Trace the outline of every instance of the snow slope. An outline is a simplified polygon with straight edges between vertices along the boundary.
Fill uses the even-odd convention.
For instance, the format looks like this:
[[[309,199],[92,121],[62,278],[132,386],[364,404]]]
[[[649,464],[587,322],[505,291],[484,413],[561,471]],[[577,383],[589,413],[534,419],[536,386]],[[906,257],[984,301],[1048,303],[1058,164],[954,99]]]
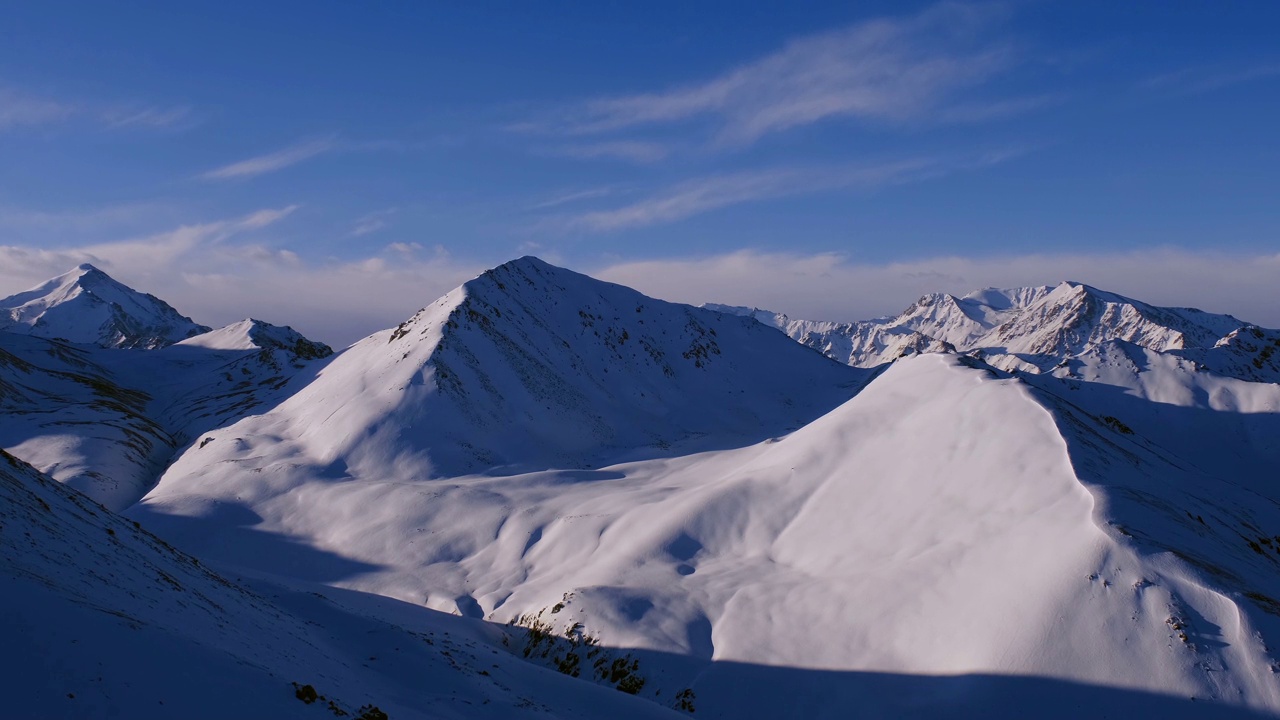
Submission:
[[[201,431],[234,421],[264,404],[279,400],[289,380],[314,361],[333,353],[327,346],[307,340],[294,331],[248,320],[153,351],[107,349],[0,331],[0,447],[116,511],[131,505],[150,489],[177,449],[194,440]]]
[[[400,325],[360,341],[317,370],[314,378],[269,412],[207,434],[211,446],[189,457],[192,463],[214,466],[266,452],[257,465],[276,457],[297,457],[338,477],[376,477],[406,481],[484,471],[513,472],[520,468],[579,467],[628,456],[666,454],[752,442],[796,428],[852,395],[870,374],[835,363],[752,321],[651,299],[634,291],[525,258],[505,264],[456,289]]]
[[[338,713],[373,720],[372,707],[392,718],[622,717],[629,718],[671,717],[673,713],[618,692],[575,681],[525,663],[502,648],[497,630],[437,613],[347,593],[334,598],[259,582],[255,591],[233,583],[155,537],[0,450],[0,633],[5,639],[3,716],[13,718],[126,717],[130,718],[333,717]],[[299,699],[297,687],[306,685],[325,697],[308,704]]]
[[[232,565],[281,576],[298,575],[474,616],[502,620],[540,611],[560,628],[578,621],[610,647],[641,648],[651,687],[692,687],[701,713],[730,718],[768,708],[767,717],[842,717],[855,702],[884,717],[962,710],[975,716],[1024,716],[1026,708],[1009,706],[1009,693],[1032,693],[1010,678],[1053,678],[1043,691],[1071,702],[1037,708],[1037,715],[1075,717],[1083,709],[1150,708],[1180,698],[1185,714],[1234,713],[1230,708],[1280,709],[1280,691],[1257,622],[1260,607],[1235,595],[1188,560],[1146,550],[1112,525],[1107,489],[1077,469],[1076,460],[1047,404],[1022,383],[954,356],[932,355],[900,361],[840,407],[788,436],[746,447],[618,464],[587,471],[559,470],[406,482],[395,469],[339,477],[261,437],[240,436],[236,452],[209,459],[209,449],[187,451],[132,515],[182,546]],[[245,528],[273,533],[361,564],[360,573],[329,564],[302,565],[258,552],[244,536]],[[796,702],[788,682],[769,682],[764,666],[782,666],[807,687],[818,705]],[[866,699],[885,674],[923,689],[894,698]],[[1150,484],[1168,466],[1150,458],[1129,480]],[[937,675],[969,678],[958,684],[917,682]],[[1098,463],[1128,462],[1127,454],[1108,450]],[[1154,522],[1141,531],[1157,535],[1164,529]]]
[[[1274,647],[1280,637],[1280,504],[1273,480],[1280,463],[1280,385],[1274,382],[1280,335],[1225,316],[1152,306],[1077,284],[923,298],[900,317],[847,325],[808,323],[744,308],[692,309],[524,258],[485,272],[398,325],[334,355],[287,330],[249,320],[150,352],[102,350],[0,332],[0,402],[86,414],[85,423],[147,421],[166,434],[174,459],[126,517],[252,588],[235,601],[192,573],[193,562],[156,541],[13,461],[11,474],[57,512],[19,493],[5,500],[0,539],[16,543],[0,565],[23,588],[2,600],[10,627],[41,627],[69,617],[67,635],[20,634],[25,651],[90,682],[117,644],[162,680],[137,684],[121,672],[100,684],[100,707],[142,708],[167,684],[199,692],[171,669],[179,644],[222,683],[280,713],[325,711],[296,703],[286,682],[316,677],[351,710],[370,701],[399,717],[532,713],[593,716],[660,715],[681,704],[701,717],[1270,717],[1280,714]],[[69,700],[49,670],[29,670],[34,708]],[[156,594],[153,566],[228,610]],[[85,386],[102,393],[147,391],[122,410],[86,404]],[[11,412],[0,418],[2,433],[50,428]],[[146,641],[129,644],[114,612],[131,617]],[[181,626],[177,608],[204,607],[209,621]],[[584,677],[576,682],[518,661],[522,657]],[[68,647],[77,636],[109,637],[90,651]],[[582,679],[629,688],[647,704]],[[87,471],[109,461],[80,450]],[[283,652],[264,657],[249,639]],[[495,624],[535,625],[531,635]],[[67,453],[47,444],[50,463]]]
[[[143,355],[135,351],[105,350],[0,331],[0,446],[59,480],[117,511],[134,503],[149,489],[177,446],[174,437],[149,412],[154,396],[123,380],[104,361],[112,354]]]
[[[22,293],[0,300],[0,330],[105,347],[151,349],[165,346],[207,331],[208,327],[197,324],[154,296],[137,292],[119,283],[92,265],[83,264],[75,269]]]

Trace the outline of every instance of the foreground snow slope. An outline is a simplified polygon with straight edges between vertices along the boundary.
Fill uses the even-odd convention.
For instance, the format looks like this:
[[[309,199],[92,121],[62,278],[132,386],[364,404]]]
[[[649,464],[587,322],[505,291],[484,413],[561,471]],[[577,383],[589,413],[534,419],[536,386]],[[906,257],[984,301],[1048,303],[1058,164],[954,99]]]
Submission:
[[[22,293],[0,300],[0,330],[104,347],[151,349],[165,346],[211,329],[195,323],[158,298],[132,290],[91,265],[84,264],[69,272]]]
[[[1234,706],[1280,711],[1280,691],[1260,632],[1258,602],[1245,599],[1191,561],[1126,537],[1162,533],[1164,519],[1135,512],[1113,518],[1115,486],[1141,484],[1153,499],[1193,490],[1203,478],[1165,474],[1168,464],[1153,447],[1136,457],[1122,445],[1093,443],[1099,465],[1130,464],[1121,484],[1094,466],[1079,470],[1078,435],[1065,442],[1057,406],[1018,381],[941,354],[901,360],[846,403],[790,435],[746,447],[623,463],[592,470],[548,470],[522,474],[411,481],[393,464],[340,474],[308,457],[305,445],[247,432],[258,427],[245,421],[205,449],[189,449],[132,515],[189,550],[256,572],[318,580],[499,621],[537,611],[560,627],[578,621],[607,645],[644,649],[652,688],[692,687],[702,713],[721,716],[767,708],[771,716],[844,716],[853,702],[888,716],[961,710],[983,715],[1024,716],[1027,708],[1009,707],[1007,676],[1054,678],[1044,693],[1087,704],[1115,695],[1097,688],[1122,688],[1128,700],[1161,698],[1217,702],[1215,713]],[[869,701],[868,676],[975,675],[964,682]],[[324,553],[326,559],[304,563],[284,552],[265,552],[257,533],[270,533]],[[757,665],[790,667],[817,704],[796,702],[790,682],[769,682]],[[1185,558],[1220,556],[1218,544],[1180,537]],[[1114,431],[1084,411],[1072,416],[1094,435]],[[1081,706],[1049,702],[1042,715],[1074,716]]]
[[[4,718],[121,718],[335,717],[334,708],[353,717],[373,705],[392,718],[623,717],[670,717],[671,713],[618,692],[571,680],[516,659],[497,644],[498,631],[440,614],[346,594],[334,599],[259,582],[257,592],[235,585],[163,542],[0,450],[0,629],[7,661],[0,683]],[[309,685],[326,698],[307,705],[296,697],[295,685]]]

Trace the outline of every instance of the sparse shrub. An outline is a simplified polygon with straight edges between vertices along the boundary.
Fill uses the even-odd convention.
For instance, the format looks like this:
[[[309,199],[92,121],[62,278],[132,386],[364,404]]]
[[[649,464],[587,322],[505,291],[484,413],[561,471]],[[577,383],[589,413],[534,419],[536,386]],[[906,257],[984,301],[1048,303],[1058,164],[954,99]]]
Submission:
[[[1113,416],[1102,416],[1100,419],[1103,424],[1115,431],[1125,435],[1131,435],[1135,433],[1132,429],[1117,418]]]
[[[376,706],[372,705],[367,705],[360,708],[357,720],[389,720],[388,715]]]
[[[317,692],[311,684],[299,685],[296,681],[293,685],[295,689],[295,697],[306,704],[313,704],[319,697]]]
[[[695,712],[694,702],[696,699],[694,692],[691,688],[685,688],[676,694],[675,699],[675,709],[685,711],[691,713]]]

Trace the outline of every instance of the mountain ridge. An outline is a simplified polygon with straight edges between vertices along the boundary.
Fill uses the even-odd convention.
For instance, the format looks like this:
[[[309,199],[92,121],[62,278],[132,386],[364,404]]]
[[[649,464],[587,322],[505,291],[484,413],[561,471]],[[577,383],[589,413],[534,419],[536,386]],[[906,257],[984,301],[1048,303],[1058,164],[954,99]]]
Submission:
[[[14,332],[111,348],[156,349],[208,331],[209,327],[198,324],[155,296],[138,292],[116,281],[93,265],[85,263],[70,271],[28,290],[0,300],[0,331]]]

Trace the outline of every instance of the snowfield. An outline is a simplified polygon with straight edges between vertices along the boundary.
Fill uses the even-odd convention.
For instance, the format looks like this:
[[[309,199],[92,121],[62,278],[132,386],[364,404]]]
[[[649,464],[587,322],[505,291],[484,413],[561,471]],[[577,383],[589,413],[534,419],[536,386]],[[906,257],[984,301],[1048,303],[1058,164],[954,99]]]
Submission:
[[[0,333],[1,444],[18,459],[3,464],[7,632],[62,623],[54,635],[19,633],[24,654],[42,661],[23,670],[18,716],[76,716],[113,711],[137,717],[226,716],[229,693],[277,715],[323,718],[328,712],[297,700],[292,682],[309,683],[353,713],[372,703],[392,717],[629,716],[764,717],[1266,717],[1280,714],[1280,491],[1274,486],[1280,461],[1280,334],[1220,315],[1150,306],[1080,284],[924,297],[900,316],[862,323],[809,323],[754,309],[673,305],[525,257],[486,272],[399,324],[336,354],[285,329],[248,321],[151,351],[107,349]],[[158,438],[146,457],[100,427],[127,428],[144,423]],[[31,417],[46,411],[74,414],[93,434]],[[97,491],[85,474],[132,478],[119,493]],[[133,667],[92,683],[118,646]],[[119,517],[55,483],[39,470],[108,502]],[[200,706],[194,676],[209,682],[219,699]],[[146,393],[104,404],[92,393]],[[194,675],[174,672],[180,654],[190,655]],[[162,578],[199,591],[193,600]]]

